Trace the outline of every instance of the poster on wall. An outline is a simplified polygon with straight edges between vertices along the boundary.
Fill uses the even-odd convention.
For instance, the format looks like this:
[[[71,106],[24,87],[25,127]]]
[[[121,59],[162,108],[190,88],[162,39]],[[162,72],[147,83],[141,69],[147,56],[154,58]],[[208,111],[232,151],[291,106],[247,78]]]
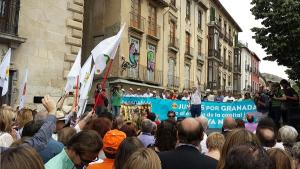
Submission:
[[[151,81],[155,80],[154,79],[155,62],[156,48],[156,46],[152,45],[153,44],[148,44],[147,60],[147,79]]]
[[[138,70],[139,56],[140,40],[132,37],[130,37],[129,55],[129,61],[131,65],[130,69],[129,70],[129,76],[133,78],[137,78],[138,76]]]

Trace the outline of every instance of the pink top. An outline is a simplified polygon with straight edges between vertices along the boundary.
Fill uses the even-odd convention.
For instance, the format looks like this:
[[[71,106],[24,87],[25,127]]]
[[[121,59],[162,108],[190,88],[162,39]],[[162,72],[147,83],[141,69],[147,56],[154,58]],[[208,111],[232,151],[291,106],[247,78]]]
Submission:
[[[255,132],[257,127],[257,123],[246,123],[245,126],[245,128],[249,131],[253,133]]]

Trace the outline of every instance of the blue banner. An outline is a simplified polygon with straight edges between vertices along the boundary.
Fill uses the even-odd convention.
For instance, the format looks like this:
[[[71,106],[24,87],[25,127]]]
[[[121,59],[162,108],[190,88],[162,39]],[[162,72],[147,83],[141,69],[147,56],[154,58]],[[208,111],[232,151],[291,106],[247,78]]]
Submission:
[[[223,119],[228,116],[235,118],[239,118],[244,119],[246,114],[251,113],[257,113],[256,107],[253,101],[249,100],[248,101],[228,102],[225,103],[221,102],[202,102],[201,107],[201,114],[209,119],[209,128],[221,128],[223,123]],[[190,106],[188,101],[176,100],[171,100],[156,98],[131,97],[130,97],[122,97],[122,104],[133,104],[137,105],[146,104],[151,104],[151,112],[155,113],[160,120],[164,120],[167,119],[167,111],[174,111],[177,117],[190,117],[190,113],[189,108]]]

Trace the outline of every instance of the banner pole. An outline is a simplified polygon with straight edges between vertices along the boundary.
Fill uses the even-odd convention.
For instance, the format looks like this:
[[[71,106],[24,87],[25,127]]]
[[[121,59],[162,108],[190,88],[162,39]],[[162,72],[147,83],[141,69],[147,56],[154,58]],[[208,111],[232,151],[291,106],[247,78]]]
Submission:
[[[75,96],[74,103],[74,107],[76,107],[78,103],[77,102],[78,96],[79,82],[79,74],[76,79],[76,85]]]

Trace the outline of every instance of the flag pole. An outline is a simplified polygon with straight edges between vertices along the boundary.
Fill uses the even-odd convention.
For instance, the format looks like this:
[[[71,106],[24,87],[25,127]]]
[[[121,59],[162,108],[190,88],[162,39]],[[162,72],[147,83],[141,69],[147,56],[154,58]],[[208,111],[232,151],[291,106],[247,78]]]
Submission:
[[[74,103],[74,107],[76,107],[78,103],[77,102],[78,96],[79,82],[79,74],[76,79],[76,85],[75,96]]]
[[[105,83],[106,81],[111,68],[112,67],[113,59],[110,59],[109,61],[109,65],[105,74],[103,80],[101,84],[101,87],[104,88],[105,87]],[[100,95],[101,90],[97,95],[94,106],[93,110],[96,111],[96,103],[99,101]]]

